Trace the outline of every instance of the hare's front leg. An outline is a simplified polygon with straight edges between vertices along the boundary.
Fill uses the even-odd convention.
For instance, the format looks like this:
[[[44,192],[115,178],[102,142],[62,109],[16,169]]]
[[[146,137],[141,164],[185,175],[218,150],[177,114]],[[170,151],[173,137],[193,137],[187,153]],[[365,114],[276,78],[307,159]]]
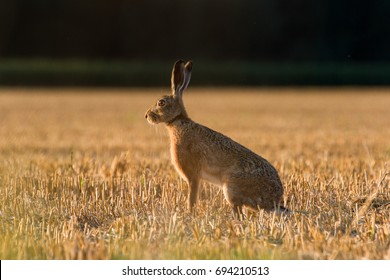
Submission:
[[[194,178],[192,179],[188,179],[189,191],[189,196],[188,203],[189,209],[192,213],[192,211],[197,201],[198,196],[199,184],[199,180],[198,178]]]

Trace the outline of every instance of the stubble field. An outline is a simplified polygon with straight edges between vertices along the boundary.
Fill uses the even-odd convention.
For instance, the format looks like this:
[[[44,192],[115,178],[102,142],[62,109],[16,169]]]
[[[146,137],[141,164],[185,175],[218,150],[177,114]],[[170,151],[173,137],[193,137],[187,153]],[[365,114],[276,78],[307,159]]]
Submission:
[[[151,126],[145,121],[144,113],[165,91],[158,89],[105,90],[62,89],[42,90],[0,89],[0,259],[390,259],[390,167],[390,96],[388,89],[286,89],[194,89],[186,91],[184,99],[188,112],[193,119],[231,137],[266,158],[277,168],[285,188],[284,203],[290,209],[304,211],[288,215],[259,211],[240,221],[235,219],[219,188],[204,182],[195,214],[188,213],[186,207],[188,188],[170,165],[169,140],[163,125]]]

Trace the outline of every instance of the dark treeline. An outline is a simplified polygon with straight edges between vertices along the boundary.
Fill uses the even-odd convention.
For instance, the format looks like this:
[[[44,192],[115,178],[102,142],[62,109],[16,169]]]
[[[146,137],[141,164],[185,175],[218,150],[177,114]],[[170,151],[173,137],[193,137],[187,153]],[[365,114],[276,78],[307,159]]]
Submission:
[[[165,83],[167,72],[175,59],[194,59],[197,71],[192,84],[203,85],[342,85],[346,84],[365,85],[390,85],[390,0],[315,0],[95,0],[0,0],[0,85],[80,85],[153,86]]]
[[[173,59],[179,57],[189,57],[201,59],[215,59],[274,61],[340,61],[349,60],[365,62],[382,62],[390,60],[390,0],[357,1],[327,0],[174,0],[167,1],[153,0],[0,0],[0,57],[98,58],[111,59]]]

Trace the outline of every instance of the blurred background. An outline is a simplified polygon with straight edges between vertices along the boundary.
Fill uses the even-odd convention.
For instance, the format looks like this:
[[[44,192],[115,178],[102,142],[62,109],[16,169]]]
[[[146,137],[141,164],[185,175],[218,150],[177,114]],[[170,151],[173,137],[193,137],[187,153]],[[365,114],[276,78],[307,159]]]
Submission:
[[[335,0],[179,0],[162,1],[144,0],[0,0],[0,86],[161,86],[169,85],[170,72],[173,62],[179,58],[193,60],[196,73],[192,80],[192,85],[205,86],[320,85],[390,85],[390,0],[357,1]]]

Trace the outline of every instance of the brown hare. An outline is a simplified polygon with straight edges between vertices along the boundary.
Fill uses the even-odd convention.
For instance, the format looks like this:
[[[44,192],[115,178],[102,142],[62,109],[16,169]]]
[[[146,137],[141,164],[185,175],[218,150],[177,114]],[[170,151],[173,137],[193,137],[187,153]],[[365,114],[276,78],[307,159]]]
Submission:
[[[276,169],[265,159],[224,135],[192,121],[187,114],[183,101],[182,96],[190,81],[192,69],[192,61],[185,63],[181,59],[174,64],[171,78],[172,94],[161,97],[147,112],[145,116],[148,122],[152,124],[165,123],[170,137],[171,160],[180,176],[189,184],[189,207],[192,211],[197,199],[200,182],[204,180],[222,187],[225,198],[233,208],[234,214],[240,216],[243,206],[256,210],[260,208],[267,210],[274,210],[289,211],[280,204],[283,193],[283,187]]]

